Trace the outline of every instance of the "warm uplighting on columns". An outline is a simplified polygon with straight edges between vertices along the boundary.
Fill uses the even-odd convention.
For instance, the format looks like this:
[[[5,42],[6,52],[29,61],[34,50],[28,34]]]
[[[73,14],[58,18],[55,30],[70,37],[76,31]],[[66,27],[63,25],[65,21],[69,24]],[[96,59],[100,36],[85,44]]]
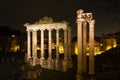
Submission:
[[[59,59],[59,30],[56,30],[56,59],[60,60]]]
[[[89,52],[89,73],[91,76],[95,74],[94,67],[94,28],[95,20],[91,20],[89,23],[90,27],[89,32],[89,49],[90,47]]]
[[[77,22],[76,20],[77,24],[77,41],[78,45],[77,43],[78,48],[78,52],[77,63],[77,80],[82,80],[83,67],[82,66],[83,62],[82,59],[83,61],[82,52],[82,21],[81,17],[82,17],[83,10],[78,10],[77,13]]]
[[[34,47],[35,45],[35,52],[34,57],[37,58],[37,31],[33,31],[35,32],[35,36],[34,34],[35,38],[34,36],[35,42],[34,40],[35,44]]]
[[[84,80],[87,78],[85,77],[87,73],[87,58],[86,54],[87,50],[86,52],[87,42],[87,23],[89,23],[89,27],[88,25],[89,31],[89,42],[90,48],[89,52],[90,50],[89,54],[90,52],[89,59],[89,70],[90,80],[94,80],[94,73],[95,75],[94,68],[94,25],[95,21],[91,19],[93,18],[92,13],[83,13],[83,10],[78,10],[77,13],[77,37],[78,55],[77,60],[78,58],[77,63],[77,80]]]
[[[71,28],[69,26],[68,31],[68,59],[71,59]]]
[[[41,30],[41,53],[40,64],[43,65],[44,55],[44,30]]]
[[[49,31],[49,58],[51,61],[52,57],[52,39],[51,32],[51,28]]]
[[[51,29],[47,30],[49,31],[49,37],[48,35],[49,39],[49,50],[48,63],[48,69],[51,69],[52,65],[52,40]]]
[[[36,32],[32,31],[32,57],[34,57],[35,47],[35,43],[34,45],[35,41],[34,43],[35,39],[34,41],[35,37],[35,33]]]
[[[67,30],[64,30],[64,60],[67,60],[67,55],[68,57],[67,50]]]
[[[58,71],[59,67],[59,29],[57,29],[56,32],[56,68]]]
[[[28,29],[27,34],[27,59],[28,61],[30,57],[31,59],[31,44],[30,40],[31,42],[30,37],[30,31]]]
[[[37,65],[36,64],[37,52],[37,33],[34,29],[32,32],[32,52],[33,62],[33,66]]]
[[[83,64],[84,68],[83,66],[83,72],[86,73],[87,71],[87,57],[86,53],[87,43],[87,23],[85,21],[83,24]]]

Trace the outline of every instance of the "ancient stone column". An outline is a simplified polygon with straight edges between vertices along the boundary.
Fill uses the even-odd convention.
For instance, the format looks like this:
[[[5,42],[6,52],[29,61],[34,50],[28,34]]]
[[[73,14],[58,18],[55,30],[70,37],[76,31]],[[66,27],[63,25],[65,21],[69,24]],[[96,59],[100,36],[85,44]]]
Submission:
[[[68,57],[67,50],[67,45],[68,47],[67,40],[67,30],[64,30],[64,60],[67,60],[67,55]]]
[[[85,21],[83,24],[83,73],[86,73],[87,71],[87,57],[86,53],[87,43],[87,25],[86,27],[87,23]]]
[[[90,48],[89,53],[89,70],[90,80],[94,80],[94,73],[95,75],[94,66],[94,28],[95,20],[91,20],[89,23],[90,27],[89,32],[89,48],[90,46],[89,50]]]
[[[49,42],[49,50],[48,63],[48,69],[51,69],[52,65],[51,60],[52,62],[52,41],[51,37],[52,39],[51,33],[51,29],[49,29],[49,40],[48,38]]]
[[[68,44],[67,43],[67,37],[68,39],[67,34],[67,30],[64,30],[64,55],[63,68],[63,72],[66,72],[67,70],[67,62],[68,58],[67,49]]]
[[[44,30],[41,30],[41,55],[40,62],[41,66],[43,66],[44,56]]]
[[[32,32],[32,59],[34,56],[35,47],[34,44],[34,39],[35,35],[33,34],[35,34],[33,30]]]
[[[78,10],[77,13],[77,42],[78,50],[77,63],[77,77],[76,75],[77,79],[78,80],[82,80],[83,76],[82,77],[83,71],[83,65],[82,67],[83,63],[82,51],[83,53],[82,48],[82,21],[81,17],[83,12],[83,10]]]
[[[56,59],[59,60],[59,30],[56,30]]]
[[[35,48],[34,57],[37,58],[37,31],[34,31],[34,46]]]
[[[49,55],[48,57],[51,61],[52,57],[52,41],[51,30],[49,30]]]
[[[59,68],[59,30],[57,28],[56,33],[56,65],[55,63],[56,67],[57,71]]]
[[[68,31],[68,59],[71,59],[71,28],[69,26]]]
[[[71,68],[72,66],[72,59],[71,46],[71,29],[72,28],[68,27],[68,67]]]
[[[30,57],[31,59],[31,44],[30,40],[31,42],[30,37],[30,31],[28,29],[27,34],[27,59],[28,61]]]
[[[34,29],[34,31],[32,31],[32,52],[33,62],[33,66],[37,65],[36,64],[37,52],[37,33]]]

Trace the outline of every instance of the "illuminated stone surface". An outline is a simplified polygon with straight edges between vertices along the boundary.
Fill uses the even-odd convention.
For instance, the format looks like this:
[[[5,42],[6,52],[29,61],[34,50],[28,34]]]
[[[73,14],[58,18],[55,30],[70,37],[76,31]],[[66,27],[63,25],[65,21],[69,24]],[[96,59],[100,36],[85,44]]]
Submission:
[[[31,24],[27,23],[23,26],[26,26],[26,30],[28,34],[27,37],[28,44],[27,45],[27,58],[28,62],[30,60],[32,60],[31,63],[34,67],[38,62],[35,62],[39,60],[39,63],[42,67],[50,69],[54,69],[59,70],[59,30],[62,29],[64,30],[64,58],[62,66],[63,66],[62,70],[65,71],[67,70],[68,66],[68,61],[70,64],[71,58],[71,51],[69,51],[69,54],[68,51],[68,46],[70,50],[71,45],[71,40],[70,40],[71,35],[70,35],[71,33],[68,27],[68,23],[64,21],[60,23],[53,23],[52,19],[50,18],[49,17],[48,21],[46,17],[45,19],[41,20],[40,21],[35,23],[36,24]],[[52,30],[55,29],[56,31],[56,58],[54,61],[52,58]],[[49,52],[48,57],[48,58],[46,61],[44,55],[45,54],[44,49],[44,31],[47,30],[48,30],[48,54]],[[41,56],[39,59],[37,56],[37,32],[40,31],[41,33]],[[32,36],[30,36],[30,33],[32,33]],[[31,43],[31,37],[32,39],[32,44]],[[32,46],[32,50],[31,51],[31,46]],[[68,33],[69,30],[69,35]],[[55,65],[55,69],[54,67]]]
[[[89,30],[89,48],[90,46],[89,52],[90,56],[89,54],[89,69],[88,73],[89,73],[91,79],[89,80],[94,80],[94,76],[93,75],[95,74],[94,69],[94,25],[95,21],[91,19],[93,18],[92,13],[84,13],[84,11],[80,9],[80,10],[77,11],[77,39],[78,53],[77,68],[77,77],[76,75],[77,80],[85,80],[85,76],[87,73],[87,69],[86,54],[86,50],[87,36],[86,38],[87,34],[87,25],[85,24],[90,23],[88,24],[89,28],[88,26]]]

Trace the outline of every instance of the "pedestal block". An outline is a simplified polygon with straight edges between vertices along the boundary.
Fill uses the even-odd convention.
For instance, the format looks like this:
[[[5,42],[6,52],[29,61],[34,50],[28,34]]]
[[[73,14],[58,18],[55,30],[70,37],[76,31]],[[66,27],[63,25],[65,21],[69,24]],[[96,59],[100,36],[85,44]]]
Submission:
[[[43,68],[44,64],[44,58],[40,58],[40,64]]]
[[[33,57],[33,62],[32,66],[35,66],[36,65],[37,57]]]
[[[60,64],[58,59],[56,59],[55,62],[55,68],[56,70],[60,70],[59,66]]]
[[[67,62],[68,67],[67,65],[68,68],[72,68],[73,67],[73,63],[71,59],[70,58]]]
[[[76,76],[76,80],[83,80],[83,78],[82,73],[77,73]]]
[[[48,59],[47,61],[48,65],[48,69],[52,69],[52,59]]]
[[[67,70],[67,60],[64,60],[62,63],[63,68],[63,72],[66,72]]]

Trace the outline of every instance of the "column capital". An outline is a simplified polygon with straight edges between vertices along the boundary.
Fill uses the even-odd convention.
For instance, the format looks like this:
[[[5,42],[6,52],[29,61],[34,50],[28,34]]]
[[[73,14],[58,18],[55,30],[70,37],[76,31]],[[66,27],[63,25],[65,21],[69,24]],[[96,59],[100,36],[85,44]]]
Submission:
[[[32,29],[32,32],[36,32],[37,30],[36,29]]]
[[[49,32],[53,30],[51,28],[47,30],[49,31]]]
[[[94,25],[95,24],[95,20],[91,20],[89,23],[90,25]]]
[[[83,23],[87,21],[83,18],[79,18],[81,19],[77,19],[76,23],[81,23],[79,22]]]
[[[82,18],[82,15],[84,11],[81,9],[76,12],[77,14],[77,21],[75,22],[81,22],[86,20]]]
[[[40,29],[40,31],[44,31],[46,29]]]
[[[67,31],[69,29],[64,29],[62,30]]]
[[[54,30],[58,31],[61,29],[58,28]]]
[[[77,12],[77,18],[81,18],[84,11],[85,10],[80,9],[78,10],[77,10],[76,14]]]

